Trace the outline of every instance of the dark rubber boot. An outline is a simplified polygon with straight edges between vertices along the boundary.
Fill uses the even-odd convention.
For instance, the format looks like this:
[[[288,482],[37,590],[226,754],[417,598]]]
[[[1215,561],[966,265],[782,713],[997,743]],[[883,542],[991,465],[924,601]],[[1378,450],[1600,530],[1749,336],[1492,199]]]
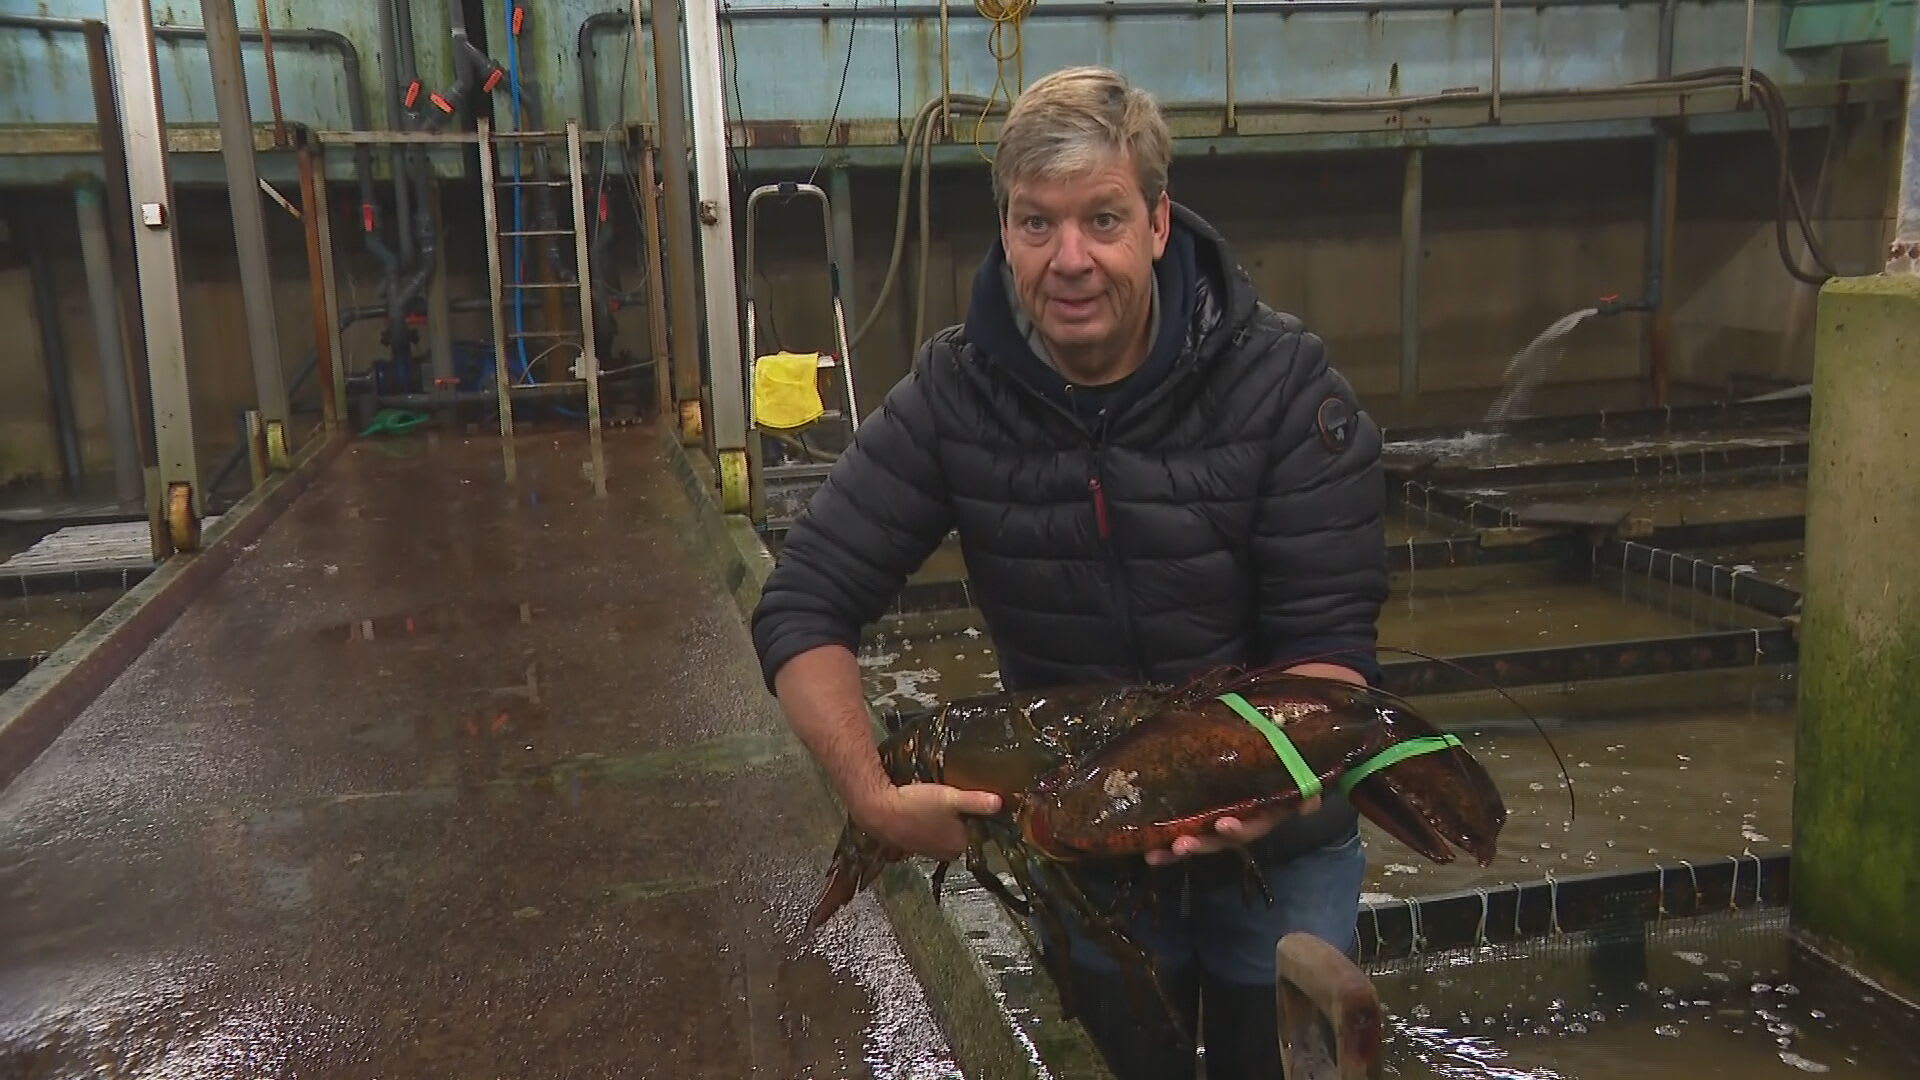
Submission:
[[[1150,988],[1136,990],[1130,980],[1113,972],[1097,972],[1075,965],[1070,968],[1078,1019],[1102,1054],[1116,1080],[1194,1080],[1196,1064],[1194,1034],[1197,1021],[1198,982],[1194,974],[1161,973],[1166,992],[1185,1010],[1183,1035],[1172,1026],[1164,1006]]]
[[[1279,1021],[1275,986],[1234,985],[1209,978],[1204,981],[1201,1006],[1206,1080],[1284,1080],[1279,1040]]]

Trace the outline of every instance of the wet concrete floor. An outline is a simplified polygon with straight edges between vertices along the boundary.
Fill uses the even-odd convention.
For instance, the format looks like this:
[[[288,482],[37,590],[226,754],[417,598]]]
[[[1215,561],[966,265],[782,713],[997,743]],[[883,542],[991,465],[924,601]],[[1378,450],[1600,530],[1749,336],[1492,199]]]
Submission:
[[[0,1076],[938,1077],[958,1072],[878,907],[864,896],[814,939],[799,928],[818,887],[838,822],[758,679],[744,623],[687,535],[688,511],[649,430],[608,433],[609,498],[593,498],[577,438],[522,438],[517,487],[504,483],[497,440],[424,437],[357,443],[0,797]]]
[[[1778,1080],[1822,1074],[1844,1080],[1903,1080],[1920,1074],[1920,1028],[1912,1011],[1790,943],[1781,912],[1714,917],[1659,923],[1641,938],[1541,943],[1514,950],[1482,950],[1464,967],[1462,950],[1373,978],[1389,1014],[1383,1049],[1383,1077],[1465,1080],[1635,1080],[1651,1076],[1728,1080]]]

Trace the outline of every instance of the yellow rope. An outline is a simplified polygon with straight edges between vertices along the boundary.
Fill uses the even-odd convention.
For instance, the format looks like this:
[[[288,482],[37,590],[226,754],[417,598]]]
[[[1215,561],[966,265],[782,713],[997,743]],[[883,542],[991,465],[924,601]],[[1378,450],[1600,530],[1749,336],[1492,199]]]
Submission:
[[[983,159],[991,163],[981,144],[981,134],[985,120],[1004,87],[1007,91],[1006,99],[1009,109],[1024,83],[1021,49],[1024,18],[1032,11],[1037,0],[973,0],[976,11],[991,24],[988,36],[988,49],[996,61],[996,81],[976,121],[974,132],[974,146]],[[1009,60],[1015,64],[1013,86],[1007,84],[1006,69]],[[1011,46],[1006,45],[1010,36]]]

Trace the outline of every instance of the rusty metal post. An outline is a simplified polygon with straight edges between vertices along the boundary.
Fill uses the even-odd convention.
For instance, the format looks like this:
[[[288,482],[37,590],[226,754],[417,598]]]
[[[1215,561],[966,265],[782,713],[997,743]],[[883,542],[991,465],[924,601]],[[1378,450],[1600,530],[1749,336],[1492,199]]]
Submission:
[[[1368,977],[1344,954],[1317,936],[1297,931],[1286,936],[1277,944],[1276,1006],[1280,1014],[1280,1050],[1285,1080],[1378,1080],[1384,1012],[1376,991]]]
[[[662,219],[670,304],[671,372],[683,444],[691,446],[702,442],[702,389],[700,289],[695,264],[695,233],[689,183],[690,152],[687,119],[688,102],[683,59],[681,0],[664,0],[651,6],[653,63],[663,202]],[[643,0],[633,0],[632,15],[636,27],[644,24]]]
[[[640,207],[646,272],[648,333],[653,365],[657,408],[663,422],[674,423],[675,401],[670,362],[663,276],[666,272],[661,251],[660,202],[654,165],[654,143],[646,139],[639,148],[639,176],[643,194]]]
[[[285,148],[288,144],[279,91],[267,0],[257,0],[257,10],[263,46],[266,79],[271,111],[274,121],[274,145],[278,148]]]
[[[304,144],[296,151],[308,269],[311,313],[316,354],[315,377],[319,387],[324,421],[329,431],[337,427],[339,420],[333,391],[334,377],[333,330],[329,313],[329,280],[324,253],[324,240],[320,229],[322,214],[315,176],[320,164],[316,162],[317,154],[311,144]]]

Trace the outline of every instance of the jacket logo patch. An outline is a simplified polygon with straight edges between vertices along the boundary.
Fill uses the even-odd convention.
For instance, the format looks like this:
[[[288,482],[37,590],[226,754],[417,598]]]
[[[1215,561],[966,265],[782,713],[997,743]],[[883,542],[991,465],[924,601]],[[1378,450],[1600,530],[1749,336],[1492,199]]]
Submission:
[[[1316,416],[1316,424],[1320,440],[1329,451],[1336,454],[1344,451],[1352,439],[1355,426],[1355,415],[1348,403],[1337,397],[1328,397],[1319,406]]]

